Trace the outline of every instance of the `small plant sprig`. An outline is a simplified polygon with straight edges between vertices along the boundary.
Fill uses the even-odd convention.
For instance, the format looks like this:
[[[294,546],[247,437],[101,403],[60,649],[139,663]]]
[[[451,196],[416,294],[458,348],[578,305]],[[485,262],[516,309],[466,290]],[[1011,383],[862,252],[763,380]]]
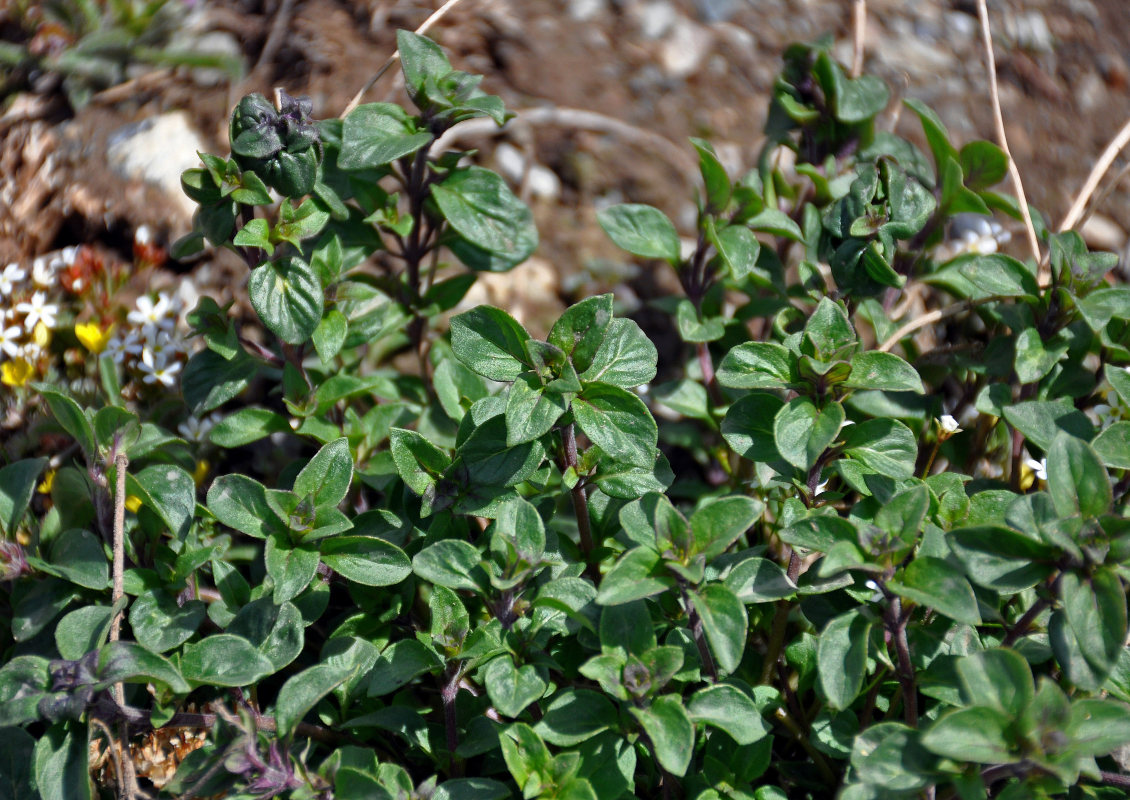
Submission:
[[[1126,574],[1130,550],[1130,289],[1106,281],[1114,256],[1089,252],[1079,235],[1035,228],[1049,254],[1048,275],[990,245],[949,247],[970,215],[1021,217],[1016,200],[993,189],[1009,169],[1005,153],[987,141],[956,147],[933,111],[910,99],[930,154],[876,124],[890,97],[879,80],[847,76],[823,42],[788,49],[757,167],[735,181],[705,140],[694,140],[704,189],[689,253],[660,209],[632,203],[601,211],[600,225],[627,252],[675,268],[683,294],[661,301],[686,345],[670,383],[652,387],[660,357],[647,332],[602,294],[570,306],[539,341],[502,308],[455,310],[480,271],[512,269],[537,247],[530,213],[497,175],[433,146],[447,128],[477,116],[505,124],[509,113],[427,39],[404,31],[397,35],[411,110],[369,103],[338,119],[315,121],[304,99],[245,97],[230,121],[231,158],[208,155],[182,181],[200,209],[179,254],[210,243],[241,255],[260,332],[205,297],[188,317],[203,346],[181,369],[183,407],[127,410],[118,391],[79,401],[56,385],[37,387],[54,433],[72,442],[46,493],[38,491],[47,458],[21,458],[0,469],[0,573],[8,582],[0,689],[0,735],[22,771],[11,779],[20,791],[87,800],[90,739],[126,767],[132,738],[187,731],[174,775],[139,769],[137,780],[166,797],[410,798],[802,798],[1119,796],[1130,783],[1117,751],[1130,742]],[[914,301],[936,306],[933,328],[905,318]],[[122,581],[112,590],[107,546],[114,542]],[[124,795],[140,792],[125,768],[116,770]],[[157,318],[161,297],[133,313]]]

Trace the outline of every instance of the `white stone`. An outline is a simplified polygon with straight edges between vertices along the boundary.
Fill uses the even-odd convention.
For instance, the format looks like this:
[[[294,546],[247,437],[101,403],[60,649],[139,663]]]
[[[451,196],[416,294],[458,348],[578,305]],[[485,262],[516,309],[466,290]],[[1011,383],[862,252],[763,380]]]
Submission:
[[[174,204],[184,211],[186,219],[191,217],[197,205],[185,195],[181,188],[180,179],[182,171],[201,166],[198,152],[207,152],[209,147],[192,127],[187,112],[177,111],[160,115],[121,128],[109,137],[107,149],[107,160],[110,167],[125,179],[143,181],[160,187]]]
[[[526,180],[531,196],[541,199],[553,200],[559,197],[561,192],[561,181],[553,171],[542,165],[534,164],[530,166],[528,176],[526,172],[526,158],[517,148],[507,142],[502,142],[495,150],[494,157],[499,172],[515,185],[521,185]]]
[[[1088,246],[1096,250],[1120,252],[1127,242],[1127,237],[1125,232],[1119,225],[1109,218],[1100,214],[1092,214],[1084,223],[1080,232]]]
[[[632,11],[638,28],[643,38],[654,40],[664,37],[675,25],[679,15],[672,4],[663,0],[652,0],[637,7]]]
[[[683,17],[662,43],[659,56],[660,63],[665,73],[670,77],[678,79],[686,78],[696,72],[714,44],[714,35],[711,30]]]
[[[568,13],[571,19],[580,22],[590,21],[602,13],[606,11],[606,4],[605,0],[570,0],[568,8]]]

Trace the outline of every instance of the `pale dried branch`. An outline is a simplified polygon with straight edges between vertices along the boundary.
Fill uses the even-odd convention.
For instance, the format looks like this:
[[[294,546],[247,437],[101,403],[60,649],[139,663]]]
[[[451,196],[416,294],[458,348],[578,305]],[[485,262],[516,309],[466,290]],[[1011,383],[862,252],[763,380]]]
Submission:
[[[359,105],[364,96],[396,62],[401,54],[396,50],[375,74],[353,98],[340,115],[344,118]],[[455,6],[462,0],[448,0],[432,14],[415,30],[416,34],[422,35],[447,14]]]
[[[977,5],[981,24],[995,125],[999,145],[1008,157],[1008,166],[1010,175],[1015,186],[1021,214],[1025,223],[1029,245],[1033,257],[1038,264],[1041,260],[1040,247],[1029,209],[1020,174],[1008,146],[1001,107],[996,74],[996,68],[992,37],[989,22],[986,0],[978,0]]]

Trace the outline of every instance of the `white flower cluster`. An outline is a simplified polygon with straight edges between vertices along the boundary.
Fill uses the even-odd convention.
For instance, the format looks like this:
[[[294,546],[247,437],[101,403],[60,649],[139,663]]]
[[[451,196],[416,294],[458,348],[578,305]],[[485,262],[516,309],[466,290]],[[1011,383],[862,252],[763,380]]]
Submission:
[[[0,362],[22,359],[25,365],[38,361],[50,339],[50,332],[56,328],[59,306],[48,293],[57,286],[56,273],[60,268],[73,264],[77,248],[67,248],[52,259],[41,257],[34,260],[30,272],[16,262],[7,264],[0,273]]]
[[[956,214],[948,230],[947,243],[951,257],[969,253],[985,255],[997,252],[1000,245],[1008,242],[1012,236],[1000,224],[982,215],[972,213]]]
[[[106,350],[118,364],[141,379],[144,384],[173,387],[187,355],[187,344],[177,332],[177,322],[182,309],[178,299],[162,292],[157,294],[156,300],[146,295],[141,296],[127,316],[129,327],[113,335],[106,344]]]

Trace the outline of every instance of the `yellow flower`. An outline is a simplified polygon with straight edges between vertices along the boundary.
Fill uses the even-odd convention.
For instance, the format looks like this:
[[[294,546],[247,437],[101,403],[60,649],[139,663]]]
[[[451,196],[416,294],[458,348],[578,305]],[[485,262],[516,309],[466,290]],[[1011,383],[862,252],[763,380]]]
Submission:
[[[136,513],[142,505],[142,501],[140,497],[133,495],[128,495],[125,501],[125,506],[131,513]]]
[[[44,475],[43,481],[37,486],[37,491],[42,494],[48,494],[52,491],[53,485],[56,475],[56,470],[50,468]]]
[[[40,319],[36,324],[32,332],[31,340],[41,348],[46,348],[50,342],[51,336],[50,330],[44,322]]]
[[[34,374],[34,369],[28,361],[21,357],[6,362],[0,365],[0,381],[5,385],[13,387],[21,387],[27,384]]]
[[[101,354],[104,350],[112,336],[115,327],[112,323],[105,331],[95,322],[76,324],[74,329],[76,337],[87,350],[96,355]]]
[[[205,459],[197,460],[193,475],[193,479],[196,486],[200,487],[208,475],[210,470],[210,465],[209,461]]]

